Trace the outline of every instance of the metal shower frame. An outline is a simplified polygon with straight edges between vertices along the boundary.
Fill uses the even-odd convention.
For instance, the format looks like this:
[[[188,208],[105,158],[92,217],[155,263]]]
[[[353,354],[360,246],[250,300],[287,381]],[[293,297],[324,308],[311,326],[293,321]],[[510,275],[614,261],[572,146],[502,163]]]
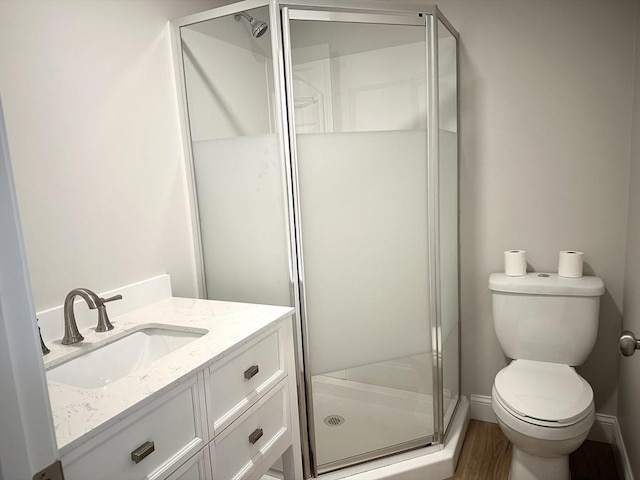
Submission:
[[[245,0],[171,21],[172,43],[176,67],[175,74],[181,100],[180,116],[183,136],[183,146],[187,167],[198,290],[200,298],[207,298],[195,178],[180,35],[181,27],[258,8],[268,7],[276,99],[275,103],[281,159],[288,233],[289,273],[290,294],[295,311],[296,337],[296,356],[300,367],[297,380],[305,478],[358,463],[430,445],[442,446],[448,432],[444,423],[443,394],[442,322],[440,309],[439,214],[439,182],[438,21],[442,23],[456,39],[456,79],[459,79],[459,34],[434,5],[419,5],[415,2],[368,0],[352,0],[346,4],[337,0]],[[287,66],[291,65],[289,20],[346,21],[364,23],[425,26],[427,79],[427,197],[429,295],[432,351],[434,434],[425,437],[344,461],[333,463],[319,472],[315,457],[315,439],[313,419],[313,402],[304,279],[304,258],[302,250],[301,221],[298,199],[298,172],[293,101],[287,102],[287,92],[292,92],[292,78]],[[458,328],[458,404],[460,392],[460,332]],[[458,119],[458,153],[460,140],[460,132]],[[459,295],[458,291],[458,327],[459,323]],[[459,92],[457,104],[459,119]]]

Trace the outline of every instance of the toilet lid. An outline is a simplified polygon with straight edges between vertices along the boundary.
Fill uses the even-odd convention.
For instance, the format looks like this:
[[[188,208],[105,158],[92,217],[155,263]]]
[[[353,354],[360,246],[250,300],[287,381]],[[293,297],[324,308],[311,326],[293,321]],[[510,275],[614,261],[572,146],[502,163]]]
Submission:
[[[495,380],[495,389],[503,403],[519,415],[547,422],[557,422],[565,424],[580,420],[593,401],[593,393],[589,384],[570,367],[566,365],[526,360],[516,360],[498,373]]]

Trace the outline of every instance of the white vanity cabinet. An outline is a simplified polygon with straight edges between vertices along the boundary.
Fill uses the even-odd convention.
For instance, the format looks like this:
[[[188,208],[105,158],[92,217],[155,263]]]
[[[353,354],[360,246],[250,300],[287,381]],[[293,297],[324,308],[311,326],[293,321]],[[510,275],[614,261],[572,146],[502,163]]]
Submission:
[[[214,358],[210,364],[202,367],[150,403],[121,419],[61,458],[66,480],[142,480],[247,480],[260,478],[282,456],[286,480],[298,480],[302,476],[301,468],[292,319],[289,315],[265,330],[241,339]]]

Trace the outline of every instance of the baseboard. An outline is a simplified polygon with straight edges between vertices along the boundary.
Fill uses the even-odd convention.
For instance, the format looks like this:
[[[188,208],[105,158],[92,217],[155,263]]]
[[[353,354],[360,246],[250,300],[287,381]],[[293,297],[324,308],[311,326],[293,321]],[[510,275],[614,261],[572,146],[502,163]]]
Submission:
[[[470,419],[493,423],[497,423],[496,417],[491,405],[491,397],[489,396],[471,394],[469,397],[470,399]]]
[[[611,417],[614,419],[613,430],[613,440],[612,445],[618,471],[619,477],[625,480],[634,480],[633,472],[632,472],[628,454],[624,442],[620,427],[616,417]]]
[[[590,440],[606,443],[612,445],[620,478],[627,480],[634,480],[629,460],[628,454],[624,445],[622,434],[616,417],[609,415],[596,413],[594,425],[591,429],[587,438]],[[497,423],[497,420],[492,408],[490,396],[472,394],[470,396],[470,418],[474,420]]]

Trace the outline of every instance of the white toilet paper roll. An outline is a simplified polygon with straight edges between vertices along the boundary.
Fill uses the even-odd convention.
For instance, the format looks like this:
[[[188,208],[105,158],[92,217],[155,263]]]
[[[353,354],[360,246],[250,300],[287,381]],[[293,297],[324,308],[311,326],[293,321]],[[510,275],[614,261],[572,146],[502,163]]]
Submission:
[[[527,265],[526,260],[526,251],[522,250],[508,250],[504,252],[505,275],[510,276],[522,276],[526,275],[526,269]]]
[[[583,261],[584,253],[580,251],[569,250],[559,252],[558,276],[570,278],[578,278],[582,276],[583,266]]]

